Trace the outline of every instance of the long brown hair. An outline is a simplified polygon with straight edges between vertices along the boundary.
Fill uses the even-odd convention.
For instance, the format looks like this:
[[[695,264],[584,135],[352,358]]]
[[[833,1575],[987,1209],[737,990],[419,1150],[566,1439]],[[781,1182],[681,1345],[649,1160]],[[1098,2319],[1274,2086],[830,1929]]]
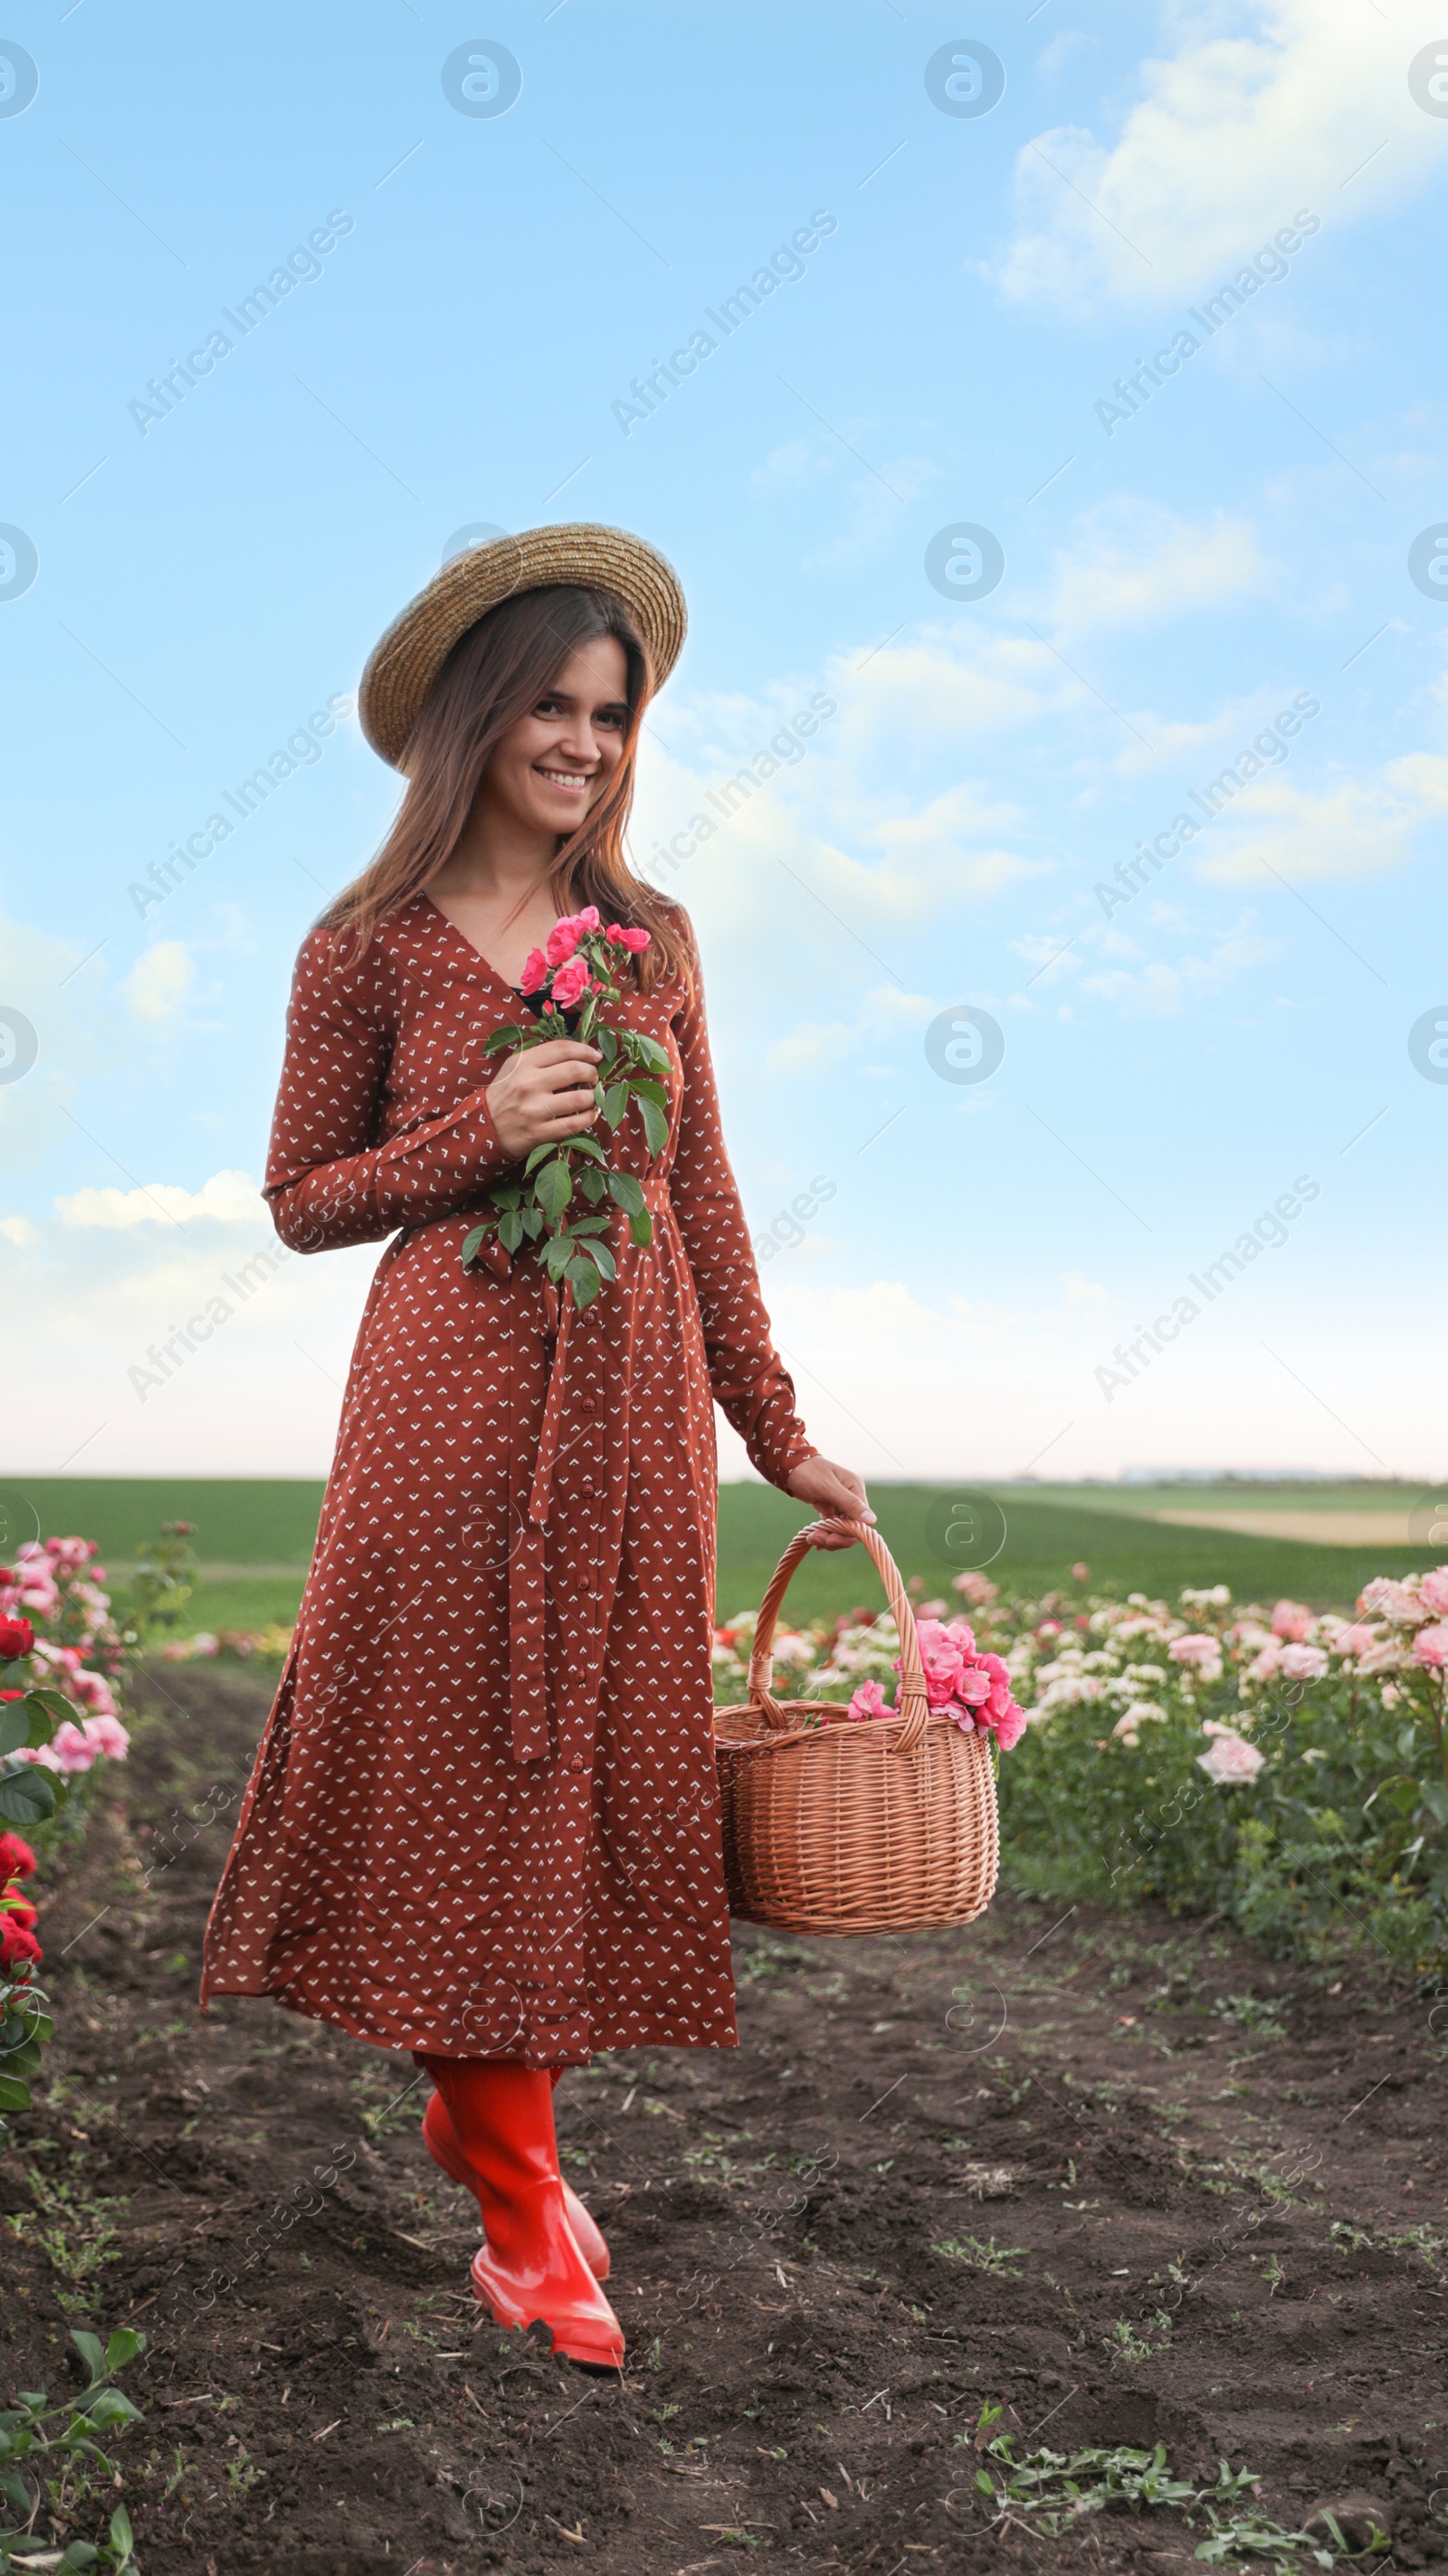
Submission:
[[[543,697],[577,647],[603,636],[615,636],[625,655],[628,722],[621,759],[603,795],[578,830],[559,845],[549,883],[560,917],[595,903],[605,919],[649,930],[652,945],[637,960],[645,988],[676,975],[688,985],[692,980],[676,907],[633,873],[623,845],[634,789],[636,742],[653,682],[647,650],[628,611],[611,593],[558,584],[531,589],[502,602],[469,628],[452,648],[427,696],[406,750],[408,785],[400,809],[375,859],[323,916],[338,964],[351,965],[363,954],[382,919],[400,910],[421,892],[458,847],[489,760],[501,736]]]

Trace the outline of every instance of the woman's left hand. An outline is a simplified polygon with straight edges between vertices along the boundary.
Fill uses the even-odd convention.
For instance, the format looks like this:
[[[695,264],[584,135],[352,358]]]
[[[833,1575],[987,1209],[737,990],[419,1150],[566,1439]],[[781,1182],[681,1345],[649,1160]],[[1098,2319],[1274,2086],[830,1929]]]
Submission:
[[[864,1480],[853,1472],[818,1456],[803,1461],[789,1474],[788,1489],[793,1497],[813,1505],[825,1519],[846,1519],[873,1525],[876,1516],[869,1507]],[[857,1543],[840,1533],[822,1531],[812,1544],[833,1551]]]

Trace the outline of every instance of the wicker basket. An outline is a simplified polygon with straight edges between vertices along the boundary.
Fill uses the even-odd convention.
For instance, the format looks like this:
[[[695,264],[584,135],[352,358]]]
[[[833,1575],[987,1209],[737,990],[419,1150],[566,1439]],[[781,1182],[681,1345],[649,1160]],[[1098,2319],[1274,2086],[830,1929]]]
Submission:
[[[887,1720],[851,1721],[837,1702],[774,1700],[770,1690],[775,1622],[785,1590],[819,1526],[812,1523],[788,1544],[761,1606],[750,1667],[748,1703],[715,1711],[716,1759],[722,1794],[725,1873],[733,1915],[792,1932],[841,1935],[905,1930],[971,1921],[986,1909],[995,1887],[999,1842],[995,1786],[987,1740],[928,1708],[914,1616],[892,1556],[879,1535],[863,1523],[834,1522],[868,1549],[884,1582],[901,1640],[899,1711]]]

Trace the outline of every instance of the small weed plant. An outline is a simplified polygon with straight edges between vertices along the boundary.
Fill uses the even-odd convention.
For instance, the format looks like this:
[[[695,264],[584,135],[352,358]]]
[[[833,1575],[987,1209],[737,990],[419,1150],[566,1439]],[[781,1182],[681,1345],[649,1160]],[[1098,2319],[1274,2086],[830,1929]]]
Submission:
[[[145,2336],[131,2329],[117,2329],[105,2346],[89,2331],[72,2329],[71,2338],[88,2372],[88,2385],[81,2395],[52,2404],[45,2390],[18,2391],[13,2405],[0,2412],[0,2576],[39,2565],[59,2576],[98,2567],[112,2576],[129,2576],[136,2566],[130,2520],[124,2504],[115,2505],[99,2539],[70,2536],[75,2524],[99,2506],[101,2482],[110,2485],[118,2474],[97,2436],[120,2434],[140,2419],[140,2411],[115,2383],[121,2371],[145,2349]],[[50,2548],[35,2529],[43,2514],[50,2525]]]

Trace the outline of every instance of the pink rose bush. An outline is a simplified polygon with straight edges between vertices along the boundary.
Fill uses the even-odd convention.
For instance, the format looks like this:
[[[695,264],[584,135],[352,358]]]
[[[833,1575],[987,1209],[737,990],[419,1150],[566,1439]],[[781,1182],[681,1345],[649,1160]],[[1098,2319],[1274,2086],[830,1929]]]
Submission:
[[[102,1760],[124,1760],[130,1741],[117,1709],[115,1686],[125,1644],[114,1624],[94,1543],[71,1536],[23,1543],[11,1565],[0,1565],[0,2072],[5,2084],[0,2111],[25,2109],[29,2101],[27,2080],[39,2063],[38,2049],[50,2028],[37,1975],[42,1959],[36,1902],[18,1883],[35,1872],[36,1854],[12,1827],[43,1827],[59,1805],[75,1796],[72,1784]]]

